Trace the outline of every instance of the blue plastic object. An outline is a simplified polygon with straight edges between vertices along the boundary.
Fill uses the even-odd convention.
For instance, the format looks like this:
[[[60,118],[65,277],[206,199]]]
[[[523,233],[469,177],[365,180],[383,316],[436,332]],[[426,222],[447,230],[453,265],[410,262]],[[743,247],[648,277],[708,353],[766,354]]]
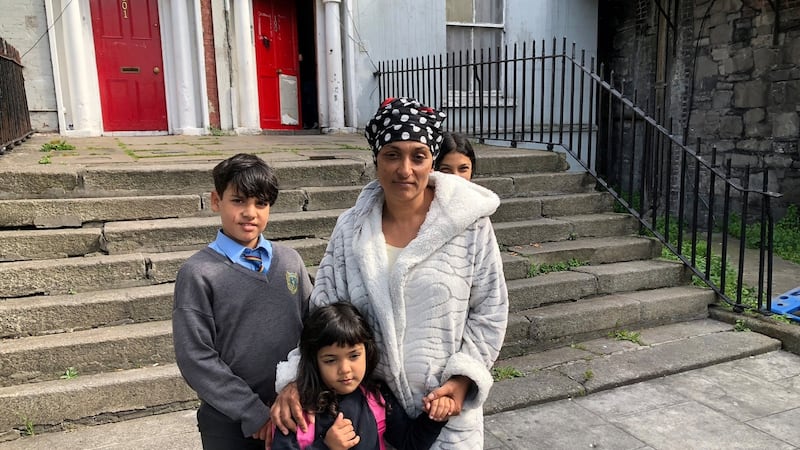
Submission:
[[[777,296],[772,299],[771,307],[771,311],[777,314],[784,315],[795,321],[800,322],[800,286],[783,294]]]

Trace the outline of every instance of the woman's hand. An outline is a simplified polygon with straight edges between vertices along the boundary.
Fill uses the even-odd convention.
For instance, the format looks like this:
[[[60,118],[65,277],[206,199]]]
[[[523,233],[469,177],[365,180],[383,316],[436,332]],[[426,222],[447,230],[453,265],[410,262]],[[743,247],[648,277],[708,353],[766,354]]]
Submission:
[[[342,413],[339,412],[333,424],[327,432],[324,440],[326,445],[332,450],[343,450],[351,448],[355,446],[360,442],[360,438],[357,434],[350,419],[345,419]]]
[[[298,426],[303,432],[307,431],[307,424],[305,420],[299,398],[299,393],[295,382],[287,385],[278,395],[270,410],[271,421],[282,434],[286,435],[290,432],[295,432]],[[312,414],[310,417],[312,423],[314,419]]]
[[[451,416],[459,415],[462,409],[467,394],[473,384],[472,380],[465,376],[453,376],[438,388],[430,392],[423,400],[423,410],[429,414],[433,420],[441,421],[446,419]],[[433,402],[442,397],[450,397],[454,402]],[[445,409],[451,410],[445,415]]]

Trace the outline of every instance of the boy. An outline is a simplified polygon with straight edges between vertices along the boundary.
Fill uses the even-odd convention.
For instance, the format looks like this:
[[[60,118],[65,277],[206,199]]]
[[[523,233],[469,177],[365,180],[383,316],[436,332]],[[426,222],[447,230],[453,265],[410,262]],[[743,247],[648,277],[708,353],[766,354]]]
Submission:
[[[175,282],[173,317],[173,337],[177,364],[186,382],[197,392],[202,404],[197,413],[198,426],[204,449],[263,449],[271,428],[269,411],[276,394],[274,389],[276,365],[298,344],[312,286],[302,259],[294,249],[267,240],[261,235],[267,225],[270,209],[278,196],[278,183],[273,171],[263,160],[254,155],[238,154],[216,165],[213,171],[215,191],[211,193],[211,209],[220,215],[222,227],[213,243],[188,259],[180,269]]]

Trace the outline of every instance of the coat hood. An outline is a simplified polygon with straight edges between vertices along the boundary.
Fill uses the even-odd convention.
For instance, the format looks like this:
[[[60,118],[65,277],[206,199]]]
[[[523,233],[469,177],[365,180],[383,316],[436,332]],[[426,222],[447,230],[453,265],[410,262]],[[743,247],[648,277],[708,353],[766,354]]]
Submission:
[[[491,190],[457,176],[434,171],[429,177],[428,186],[435,188],[434,200],[429,211],[425,222],[431,224],[430,228],[423,225],[423,229],[447,239],[461,232],[478,219],[482,217],[489,216],[495,212],[500,202],[499,197]],[[384,200],[383,190],[378,181],[374,180],[364,187],[357,200],[352,212],[356,219],[357,226],[365,220],[365,216],[371,212],[376,204],[382,204]]]

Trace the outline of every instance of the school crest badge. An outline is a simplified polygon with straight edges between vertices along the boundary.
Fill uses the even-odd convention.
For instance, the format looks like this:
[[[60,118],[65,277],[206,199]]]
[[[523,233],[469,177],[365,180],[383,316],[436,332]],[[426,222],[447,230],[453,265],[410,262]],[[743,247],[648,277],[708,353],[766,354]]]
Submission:
[[[299,282],[299,278],[297,272],[286,272],[286,281],[288,290],[292,294],[296,294],[298,290]]]

